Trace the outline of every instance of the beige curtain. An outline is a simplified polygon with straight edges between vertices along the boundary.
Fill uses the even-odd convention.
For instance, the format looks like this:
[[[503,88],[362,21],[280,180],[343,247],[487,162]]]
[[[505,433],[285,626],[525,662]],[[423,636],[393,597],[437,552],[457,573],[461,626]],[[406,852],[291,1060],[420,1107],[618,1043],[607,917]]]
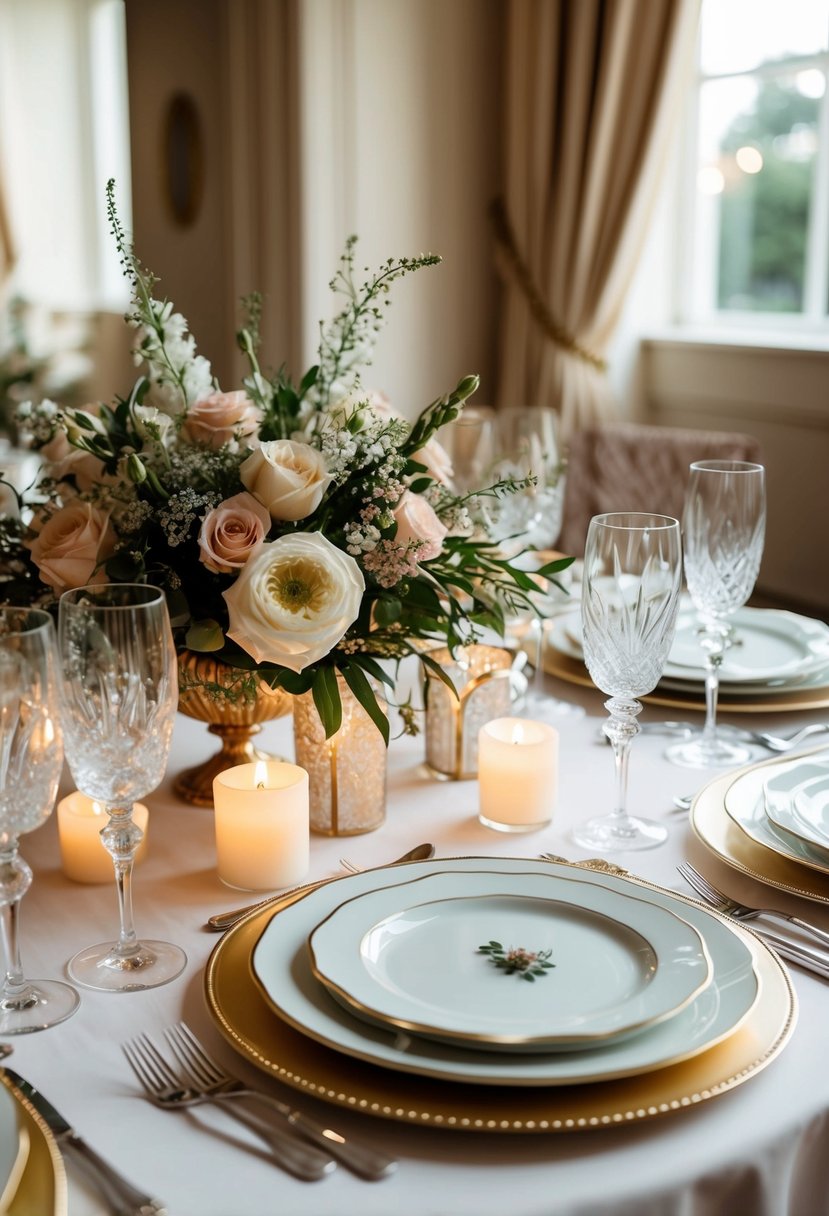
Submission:
[[[500,265],[506,285],[500,331],[498,404],[552,405],[559,411],[563,436],[614,414],[604,368],[604,354],[617,322],[646,230],[646,224],[693,57],[699,0],[508,0],[504,194],[492,210]]]
[[[15,262],[15,255],[12,240],[11,229],[4,201],[2,181],[0,179],[0,290],[8,277]]]

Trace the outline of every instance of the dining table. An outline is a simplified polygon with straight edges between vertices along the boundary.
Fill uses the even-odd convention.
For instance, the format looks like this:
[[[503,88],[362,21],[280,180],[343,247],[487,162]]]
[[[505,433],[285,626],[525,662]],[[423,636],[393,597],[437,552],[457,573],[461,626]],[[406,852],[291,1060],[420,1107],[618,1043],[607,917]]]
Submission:
[[[147,856],[135,869],[134,900],[138,935],[175,942],[187,952],[187,966],[176,980],[151,990],[113,994],[81,989],[79,1010],[61,1025],[14,1038],[8,1064],[45,1094],[87,1142],[133,1184],[164,1203],[171,1216],[618,1216],[818,1216],[829,1211],[829,981],[792,964],[787,970],[795,997],[784,1049],[728,1086],[620,1123],[516,1132],[435,1124],[349,1108],[348,1101],[330,1102],[283,1083],[238,1050],[221,1030],[205,996],[206,967],[221,938],[205,926],[209,916],[267,896],[229,888],[218,877],[213,811],[185,803],[173,791],[177,773],[210,757],[216,745],[203,723],[178,715],[165,782],[142,800],[149,809]],[[613,754],[602,735],[603,697],[596,689],[545,676],[544,688],[558,702],[558,798],[551,823],[527,833],[498,832],[478,821],[478,782],[437,780],[425,767],[423,736],[396,735],[388,747],[387,812],[381,827],[359,836],[311,836],[309,882],[344,875],[341,859],[360,870],[385,865],[419,842],[433,842],[436,857],[539,858],[544,852],[579,862],[588,858],[569,838],[575,824],[611,808],[614,794]],[[144,1032],[161,1045],[165,1028],[184,1020],[226,1070],[353,1138],[380,1148],[399,1162],[394,1174],[369,1182],[342,1167],[318,1181],[302,1182],[273,1163],[258,1138],[211,1104],[173,1113],[145,1099],[121,1046]],[[688,815],[673,807],[675,796],[695,794],[723,772],[676,767],[665,758],[668,737],[645,731],[634,740],[630,759],[629,809],[665,822],[668,842],[647,851],[614,854],[609,860],[661,887],[692,896],[676,867],[688,859],[715,884],[741,900],[796,913],[829,930],[829,906],[766,887],[718,858],[693,834]],[[35,874],[21,911],[21,945],[27,975],[64,978],[67,960],[79,949],[116,933],[116,885],[75,883],[62,870],[55,815],[22,840],[22,852]],[[66,1156],[67,1216],[101,1216],[109,1210],[96,1190]],[[721,714],[722,722],[787,731],[829,715],[813,708],[800,711]],[[275,755],[294,758],[291,718],[265,723],[256,745]],[[651,724],[680,716],[678,711],[646,703],[639,721]],[[445,1080],[454,1102],[463,1106],[465,1083]],[[702,707],[687,706],[681,716],[702,726]],[[74,789],[66,771],[60,797]],[[772,754],[757,746],[757,761]],[[494,1110],[500,1095],[489,1088]]]

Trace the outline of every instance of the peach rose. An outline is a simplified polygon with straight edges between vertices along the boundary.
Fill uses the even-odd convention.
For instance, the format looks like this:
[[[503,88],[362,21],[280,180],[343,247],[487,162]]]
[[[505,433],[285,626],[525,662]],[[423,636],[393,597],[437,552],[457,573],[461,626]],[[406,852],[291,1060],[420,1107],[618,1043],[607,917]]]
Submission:
[[[77,488],[80,493],[87,493],[95,483],[105,482],[104,465],[96,456],[71,444],[65,430],[59,429],[51,440],[40,449],[40,454],[45,463],[45,475],[58,481],[74,475]]]
[[[216,450],[236,437],[245,438],[256,435],[261,418],[260,411],[241,389],[230,392],[215,392],[196,401],[189,409],[182,431],[191,442],[205,444]]]
[[[216,573],[235,573],[243,567],[254,548],[264,540],[270,528],[271,521],[268,511],[249,493],[243,492],[222,502],[204,517],[197,541],[201,550],[200,559],[207,568]]]
[[[291,440],[274,440],[262,444],[240,465],[239,474],[244,485],[267,509],[272,519],[279,521],[296,521],[306,518],[316,510],[332,478],[319,450],[305,443]]]
[[[393,512],[397,527],[395,538],[398,544],[420,543],[416,555],[418,561],[428,561],[438,556],[442,549],[443,540],[447,533],[447,529],[441,522],[433,508],[423,496],[406,491]]]
[[[42,525],[35,540],[27,542],[42,581],[53,588],[56,593],[94,583],[104,583],[108,581],[101,564],[115,551],[116,537],[109,521],[109,514],[84,501],[77,500],[53,513]]]

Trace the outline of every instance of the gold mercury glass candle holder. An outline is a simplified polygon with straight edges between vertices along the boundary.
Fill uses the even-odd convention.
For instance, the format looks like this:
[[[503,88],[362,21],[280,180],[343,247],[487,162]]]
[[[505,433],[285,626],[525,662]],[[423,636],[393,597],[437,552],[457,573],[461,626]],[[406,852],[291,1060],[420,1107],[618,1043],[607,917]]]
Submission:
[[[474,779],[478,774],[478,732],[488,721],[508,715],[514,696],[513,652],[490,645],[472,644],[456,648],[454,657],[447,647],[429,651],[429,658],[440,665],[457,690],[457,698],[439,677],[425,665],[425,764],[434,777],[445,780]]]

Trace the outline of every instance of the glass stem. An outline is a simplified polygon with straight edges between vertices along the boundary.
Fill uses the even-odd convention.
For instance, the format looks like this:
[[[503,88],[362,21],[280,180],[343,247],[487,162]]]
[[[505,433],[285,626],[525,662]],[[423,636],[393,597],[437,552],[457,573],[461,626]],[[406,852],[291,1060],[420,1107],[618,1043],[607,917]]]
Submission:
[[[627,806],[628,766],[630,747],[633,739],[640,730],[636,717],[641,711],[641,703],[631,698],[612,698],[605,702],[605,707],[611,716],[603,728],[613,747],[615,766],[615,800],[612,816],[621,827],[628,819]]]
[[[0,851],[0,942],[6,962],[6,966],[0,998],[0,1008],[7,1010],[21,1010],[36,1004],[37,998],[33,990],[24,978],[19,951],[19,908],[21,900],[32,882],[32,872],[28,864],[19,857],[16,841]]]
[[[125,806],[107,806],[107,812],[110,817],[107,825],[101,832],[101,840],[113,859],[118,898],[120,925],[118,941],[113,950],[113,954],[122,958],[131,958],[140,952],[140,945],[133,925],[132,876],[135,853],[143,837],[143,832],[132,820],[132,803]]]
[[[716,727],[720,669],[727,646],[727,631],[707,626],[702,639],[702,645],[706,658],[705,668],[706,672],[705,683],[706,716],[701,739],[702,747],[715,747],[717,740]]]

